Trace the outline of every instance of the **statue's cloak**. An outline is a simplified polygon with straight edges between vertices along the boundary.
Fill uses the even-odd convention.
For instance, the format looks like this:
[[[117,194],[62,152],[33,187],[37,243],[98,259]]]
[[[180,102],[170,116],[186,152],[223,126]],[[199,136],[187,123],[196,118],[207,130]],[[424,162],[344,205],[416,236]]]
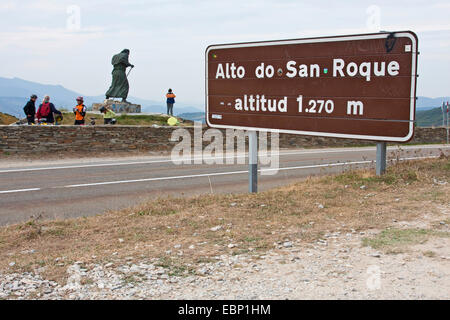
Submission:
[[[131,65],[128,60],[129,53],[126,49],[120,53],[113,56],[111,62],[114,66],[112,73],[112,83],[109,89],[106,93],[106,96],[109,97],[121,98],[126,99],[128,95],[129,89],[129,85],[126,74],[126,68]]]

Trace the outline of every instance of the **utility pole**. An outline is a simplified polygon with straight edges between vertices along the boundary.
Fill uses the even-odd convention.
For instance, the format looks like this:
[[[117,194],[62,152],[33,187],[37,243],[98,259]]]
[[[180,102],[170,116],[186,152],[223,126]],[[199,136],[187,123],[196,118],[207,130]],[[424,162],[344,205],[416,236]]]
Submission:
[[[441,109],[442,111],[442,127],[445,127],[445,115],[444,110],[445,106],[445,102],[443,102],[442,105]]]

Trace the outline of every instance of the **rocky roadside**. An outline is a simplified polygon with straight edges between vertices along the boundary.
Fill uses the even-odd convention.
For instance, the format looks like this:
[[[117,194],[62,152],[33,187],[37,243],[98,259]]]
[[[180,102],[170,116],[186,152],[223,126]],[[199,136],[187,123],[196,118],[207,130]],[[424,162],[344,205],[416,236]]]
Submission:
[[[448,237],[430,239],[424,243],[411,246],[399,254],[385,254],[361,245],[362,238],[379,232],[374,230],[368,232],[329,233],[314,243],[307,244],[289,240],[274,244],[276,248],[261,255],[255,254],[251,249],[249,253],[234,256],[224,255],[214,257],[214,261],[174,270],[164,266],[156,259],[148,260],[141,258],[129,257],[125,261],[102,264],[84,264],[81,260],[67,267],[68,280],[64,285],[42,278],[40,274],[43,270],[38,269],[33,272],[0,274],[0,299],[269,299],[450,299],[450,241]],[[406,221],[401,227],[417,227]],[[424,252],[433,252],[433,255],[424,255]]]

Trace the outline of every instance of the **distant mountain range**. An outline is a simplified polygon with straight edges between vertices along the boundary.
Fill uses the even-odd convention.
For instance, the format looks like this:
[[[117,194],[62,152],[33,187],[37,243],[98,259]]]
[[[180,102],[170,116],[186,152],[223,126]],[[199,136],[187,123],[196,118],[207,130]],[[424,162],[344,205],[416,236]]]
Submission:
[[[427,110],[432,109],[437,107],[441,107],[443,102],[447,102],[448,100],[450,103],[450,97],[443,97],[433,98],[423,97],[419,96],[416,105],[416,111]]]
[[[102,102],[105,98],[103,95],[97,96],[86,96],[80,93],[67,89],[60,85],[47,85],[16,78],[9,79],[0,77],[0,112],[10,114],[19,117],[23,117],[23,108],[31,94],[37,94],[39,101],[46,95],[50,96],[52,101],[58,109],[63,109],[72,110],[77,96],[83,96],[86,107],[91,107],[92,103]],[[166,113],[166,108],[165,101],[148,100],[129,96],[128,100],[133,103],[141,104],[143,112]],[[203,106],[193,106],[177,102],[174,107],[175,116],[181,113],[199,112],[203,111]]]
[[[184,119],[205,123],[205,112],[196,112],[194,113],[186,113],[178,114],[178,116]]]
[[[75,98],[83,95],[86,106],[90,107],[94,103],[104,101],[104,96],[84,96],[83,94],[67,89],[60,85],[48,85],[29,81],[18,78],[4,78],[0,77],[0,112],[6,113],[18,117],[23,117],[23,108],[32,93],[38,95],[40,101],[44,95],[48,94],[57,108],[71,110],[74,105]],[[417,121],[419,126],[428,125],[440,125],[437,119],[439,116],[442,122],[442,114],[434,109],[439,108],[443,101],[450,101],[450,97],[429,98],[420,96],[417,101],[416,108]],[[189,120],[198,121],[204,121],[204,106],[194,106],[177,102],[174,107],[175,114]],[[166,113],[166,106],[164,101],[148,100],[130,96],[128,100],[134,103],[141,104],[143,112]],[[430,114],[422,111],[432,111]],[[427,120],[421,120],[427,116]]]

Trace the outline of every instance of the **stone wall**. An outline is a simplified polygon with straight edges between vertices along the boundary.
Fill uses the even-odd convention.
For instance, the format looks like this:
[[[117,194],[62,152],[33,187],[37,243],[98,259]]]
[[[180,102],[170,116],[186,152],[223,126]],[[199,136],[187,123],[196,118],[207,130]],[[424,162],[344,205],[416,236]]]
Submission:
[[[177,127],[120,126],[100,126],[0,126],[0,155],[35,155],[94,154],[160,151],[170,151],[178,142],[169,141],[172,133]],[[373,141],[328,138],[285,134],[280,134],[280,148],[332,147],[339,146],[360,146],[373,144]],[[417,128],[413,140],[409,143],[445,143],[446,137],[446,132],[444,128]],[[187,129],[193,138],[194,128],[188,127]],[[207,146],[210,142],[204,141],[202,145]]]

